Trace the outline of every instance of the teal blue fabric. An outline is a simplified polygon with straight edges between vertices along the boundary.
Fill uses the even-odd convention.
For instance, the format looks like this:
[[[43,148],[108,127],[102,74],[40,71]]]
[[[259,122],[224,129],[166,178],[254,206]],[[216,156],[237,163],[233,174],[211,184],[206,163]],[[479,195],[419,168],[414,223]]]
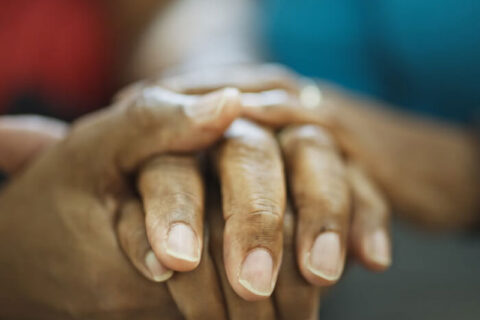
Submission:
[[[264,37],[272,60],[285,64],[303,74],[327,79],[349,88],[390,102],[399,107],[446,119],[467,123],[471,121],[480,107],[480,0],[264,0],[262,9]]]

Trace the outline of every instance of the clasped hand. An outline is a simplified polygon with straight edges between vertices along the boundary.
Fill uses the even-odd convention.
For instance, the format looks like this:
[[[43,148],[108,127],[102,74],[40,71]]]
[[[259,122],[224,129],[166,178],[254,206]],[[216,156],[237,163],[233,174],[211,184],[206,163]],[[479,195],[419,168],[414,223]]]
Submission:
[[[333,285],[342,275],[347,255],[351,255],[371,270],[383,270],[390,265],[389,211],[382,194],[359,165],[344,156],[341,144],[337,143],[332,118],[321,109],[315,110],[302,105],[301,84],[295,75],[277,67],[263,66],[256,68],[224,69],[195,73],[135,84],[122,91],[111,106],[82,118],[65,131],[59,122],[31,130],[38,141],[12,159],[23,165],[0,194],[0,272],[2,311],[9,317],[62,318],[69,317],[122,319],[134,316],[138,319],[238,319],[257,318],[311,319],[317,315],[319,288]],[[9,127],[6,119],[3,128],[28,141],[21,120]]]

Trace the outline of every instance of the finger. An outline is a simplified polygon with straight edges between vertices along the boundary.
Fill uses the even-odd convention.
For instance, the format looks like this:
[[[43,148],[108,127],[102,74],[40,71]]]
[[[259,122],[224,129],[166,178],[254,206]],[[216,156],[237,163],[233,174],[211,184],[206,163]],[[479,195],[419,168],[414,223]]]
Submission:
[[[179,74],[175,76],[169,76],[159,81],[162,85],[174,91],[192,94],[201,94],[227,87],[233,87],[237,88],[243,92],[257,92],[274,89],[282,89],[291,92],[298,92],[298,77],[291,71],[278,65],[272,64],[262,64],[264,65],[240,66],[225,67],[202,69],[184,74]]]
[[[146,234],[143,209],[140,202],[135,199],[129,199],[123,203],[120,209],[116,229],[119,243],[123,251],[128,259],[139,272],[152,281],[159,282],[167,281],[174,273],[164,266],[156,257],[150,247]]]
[[[217,159],[223,199],[223,212],[226,223],[224,237],[225,266],[229,280],[234,290],[243,298],[249,300],[254,300],[268,297],[273,290],[281,261],[282,249],[282,234],[283,214],[285,202],[285,186],[282,161],[280,152],[272,132],[245,120],[236,120],[226,133],[225,138],[219,147]]]
[[[122,249],[137,270],[148,279],[157,282],[162,282],[168,280],[167,285],[171,295],[180,311],[185,318],[189,320],[212,319],[226,319],[226,313],[223,303],[223,299],[220,286],[217,279],[214,266],[211,258],[206,249],[201,263],[195,271],[188,273],[178,273],[172,278],[173,272],[162,265],[157,259],[150,247],[147,239],[145,225],[144,216],[140,202],[134,198],[125,202],[118,217],[117,232]],[[199,298],[199,292],[207,292]],[[208,246],[207,242],[204,246]]]
[[[331,102],[320,95],[318,92],[315,98],[315,92],[311,92],[306,94],[295,95],[283,90],[276,89],[257,93],[242,93],[242,116],[271,127],[282,127],[293,124],[316,124],[328,128],[335,126],[335,119],[332,115],[332,109]]]
[[[155,158],[142,167],[139,175],[138,184],[146,215],[145,220],[148,238],[155,254],[164,265],[175,271],[190,271],[199,265],[203,238],[203,222],[204,194],[202,176],[195,157],[191,156],[173,156],[163,155]]]
[[[57,142],[65,136],[67,129],[66,124],[60,121],[40,116],[24,115],[20,116],[0,116],[0,170],[11,174],[16,172],[23,167],[40,152],[49,146]]]
[[[344,267],[349,223],[350,207],[350,198],[344,164],[334,145],[333,141],[326,131],[317,126],[309,125],[286,128],[280,135],[281,144],[285,154],[293,200],[298,217],[297,244],[298,263],[302,274],[310,283],[323,286],[333,284],[339,279]]]
[[[120,170],[130,172],[141,163],[155,154],[170,152],[185,152],[203,149],[217,140],[240,112],[239,93],[236,89],[228,88],[200,97],[188,96],[171,92],[156,86],[144,86],[120,101],[113,106],[85,117],[76,123],[66,145],[76,144],[75,148],[66,148],[74,151],[79,157],[79,149],[102,150],[103,156],[99,164],[107,167],[99,169],[107,172],[118,166]],[[85,161],[89,159],[78,158],[79,161]]]
[[[348,168],[348,175],[352,190],[353,206],[353,216],[351,233],[351,244],[356,256],[363,264],[367,268],[373,271],[383,271],[391,265],[392,256],[390,231],[390,211],[386,201],[383,195],[373,181],[370,180],[368,176],[361,167],[353,163],[349,163]]]
[[[220,206],[220,197],[215,195],[209,199],[207,210],[208,212],[207,219],[211,230],[210,237],[210,251],[212,255],[223,290],[224,297],[228,312],[228,318],[231,320],[256,319],[263,320],[276,320],[274,307],[272,299],[266,299],[259,301],[247,301],[238,296],[232,288],[228,280],[225,268],[223,251],[224,233],[225,222],[222,218],[222,214]],[[218,193],[214,191],[209,194],[215,194]]]
[[[202,320],[219,319],[217,320],[227,319],[227,313],[220,282],[213,260],[208,251],[209,242],[207,234],[204,240],[204,247],[201,261],[198,267],[193,271],[186,273],[176,273],[167,283],[170,292],[177,305],[178,308],[186,320]]]
[[[321,289],[306,282],[299,272],[296,261],[294,235],[295,237],[295,219],[290,208],[287,207],[284,220],[284,251],[281,268],[279,274],[278,281],[274,292],[275,302],[278,317],[285,320],[289,319],[310,320],[318,319],[318,313],[320,305],[320,291]]]

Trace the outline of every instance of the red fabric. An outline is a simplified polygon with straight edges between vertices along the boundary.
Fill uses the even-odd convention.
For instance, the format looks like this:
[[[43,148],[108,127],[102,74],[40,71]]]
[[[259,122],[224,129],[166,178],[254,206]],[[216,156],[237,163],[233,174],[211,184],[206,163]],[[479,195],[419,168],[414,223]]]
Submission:
[[[0,0],[0,112],[5,112],[5,106],[14,95],[26,89],[37,90],[44,98],[56,105],[65,105],[80,106],[84,111],[98,106],[105,96],[110,85],[110,76],[112,64],[112,44],[108,26],[100,1],[76,0]],[[64,113],[65,110],[56,110]]]

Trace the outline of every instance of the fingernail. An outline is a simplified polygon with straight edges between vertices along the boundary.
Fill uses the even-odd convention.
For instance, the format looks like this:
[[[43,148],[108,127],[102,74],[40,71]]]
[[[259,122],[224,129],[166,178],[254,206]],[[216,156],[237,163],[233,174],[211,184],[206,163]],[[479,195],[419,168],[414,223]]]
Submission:
[[[213,93],[209,95],[204,96],[199,99],[194,103],[186,105],[185,110],[186,115],[191,118],[196,122],[201,123],[208,122],[214,120],[231,101],[235,97],[240,95],[238,89],[232,88],[227,88],[219,92]]]
[[[158,282],[162,282],[167,280],[173,275],[173,271],[166,268],[159,262],[155,255],[153,251],[150,250],[146,255],[145,258],[145,264],[147,267],[154,281]]]
[[[198,242],[195,234],[191,227],[183,223],[175,223],[171,228],[168,234],[167,245],[167,254],[179,259],[188,261],[195,262],[199,260]]]
[[[370,234],[365,238],[364,243],[364,250],[366,255],[374,262],[378,264],[386,267],[391,264],[391,253],[390,242],[388,237],[385,231],[381,230],[377,230]]]
[[[336,281],[340,276],[343,269],[343,261],[340,238],[338,234],[334,232],[324,232],[316,238],[313,245],[308,259],[309,259],[307,266],[312,273],[324,279],[331,281]]]
[[[240,274],[239,281],[247,290],[257,295],[264,296],[268,296],[272,293],[273,261],[271,254],[265,249],[261,248],[258,248],[253,250],[248,254],[243,263]]]

